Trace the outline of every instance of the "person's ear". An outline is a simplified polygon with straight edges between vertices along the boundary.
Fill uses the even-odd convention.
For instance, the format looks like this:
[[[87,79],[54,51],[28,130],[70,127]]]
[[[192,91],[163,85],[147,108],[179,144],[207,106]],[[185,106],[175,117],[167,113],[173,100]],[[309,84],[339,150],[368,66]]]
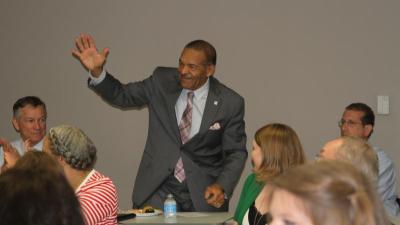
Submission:
[[[371,133],[372,135],[373,127],[371,124],[367,124],[369,125],[365,125],[364,128],[364,137],[367,138],[370,136]]]
[[[18,118],[13,117],[12,122],[13,126],[17,133],[18,131],[18,134],[20,129],[19,126],[17,119]]]
[[[210,64],[210,65],[207,66],[207,77],[209,77],[213,75],[214,75],[215,71],[215,65]]]

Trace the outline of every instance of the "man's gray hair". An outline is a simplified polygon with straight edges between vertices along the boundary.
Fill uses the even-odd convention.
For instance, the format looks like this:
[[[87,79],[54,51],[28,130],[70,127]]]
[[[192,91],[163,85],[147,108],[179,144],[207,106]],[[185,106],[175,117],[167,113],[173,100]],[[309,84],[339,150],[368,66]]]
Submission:
[[[89,170],[93,168],[96,161],[96,154],[97,150],[93,143],[89,138],[83,131],[78,128],[72,126],[66,125],[59,125],[61,126],[54,127],[49,130],[49,139],[51,143],[53,153],[56,155],[62,156],[67,164],[68,164],[73,168],[80,170]]]
[[[379,165],[377,156],[373,148],[368,144],[366,140],[356,137],[345,136],[347,137],[341,137],[342,143],[338,148],[335,154],[335,158],[338,160],[350,162],[353,165],[360,170],[376,184],[378,179]]]

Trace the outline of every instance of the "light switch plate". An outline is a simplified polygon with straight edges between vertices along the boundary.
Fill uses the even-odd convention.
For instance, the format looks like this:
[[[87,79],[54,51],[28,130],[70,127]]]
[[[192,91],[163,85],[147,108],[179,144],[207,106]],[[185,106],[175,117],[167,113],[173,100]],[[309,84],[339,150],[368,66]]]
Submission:
[[[381,115],[388,115],[389,113],[389,96],[385,96],[381,95],[382,96],[377,96],[377,113]]]

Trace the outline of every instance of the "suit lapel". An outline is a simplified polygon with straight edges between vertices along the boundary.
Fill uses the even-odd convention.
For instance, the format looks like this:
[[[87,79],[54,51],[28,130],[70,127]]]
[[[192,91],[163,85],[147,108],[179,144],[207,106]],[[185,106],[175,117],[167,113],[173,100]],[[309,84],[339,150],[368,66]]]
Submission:
[[[175,107],[178,98],[182,90],[182,89],[179,84],[178,78],[176,78],[175,82],[174,82],[170,85],[166,85],[168,86],[166,100],[167,102],[168,116],[170,120],[171,129],[178,143],[181,143],[180,134],[176,116]]]
[[[220,97],[220,91],[218,88],[219,83],[218,82],[215,78],[211,77],[210,78],[210,85],[205,107],[203,114],[202,120],[199,132],[198,133],[195,137],[199,136],[208,131],[209,127],[211,126],[214,121],[215,116],[219,109],[222,102],[221,98]]]

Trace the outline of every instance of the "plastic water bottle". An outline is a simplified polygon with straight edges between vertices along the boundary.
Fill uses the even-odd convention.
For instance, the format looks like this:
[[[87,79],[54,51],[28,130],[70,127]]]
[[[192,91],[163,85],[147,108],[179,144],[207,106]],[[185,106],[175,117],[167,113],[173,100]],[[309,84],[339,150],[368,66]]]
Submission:
[[[164,217],[167,218],[175,218],[176,216],[177,211],[176,208],[176,202],[172,194],[168,194],[167,197],[167,198],[164,203]]]

